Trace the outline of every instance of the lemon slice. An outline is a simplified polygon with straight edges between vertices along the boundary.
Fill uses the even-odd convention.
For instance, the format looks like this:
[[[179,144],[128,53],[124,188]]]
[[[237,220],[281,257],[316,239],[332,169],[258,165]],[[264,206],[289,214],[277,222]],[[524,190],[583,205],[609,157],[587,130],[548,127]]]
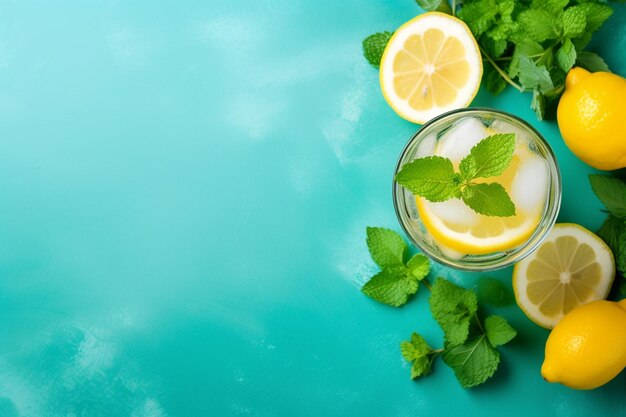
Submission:
[[[389,105],[402,117],[410,121],[421,124],[446,111],[468,106],[478,91],[483,71],[481,55],[477,44],[468,27],[461,20],[446,14],[435,12],[429,12],[416,17],[399,28],[389,40],[381,60],[380,69],[380,82],[383,94]]]
[[[543,243],[530,255],[515,265],[513,275],[513,287],[517,303],[529,318],[542,327],[553,328],[563,316],[578,306],[592,301],[606,298],[614,278],[615,271],[613,255],[608,246],[596,235],[579,225],[567,223],[556,224]]]
[[[538,211],[529,215],[519,211],[517,215],[512,217],[493,217],[479,216],[474,213],[459,199],[449,200],[443,203],[433,203],[418,197],[415,202],[421,219],[427,231],[439,245],[461,254],[476,255],[482,255],[507,250],[521,245],[528,240],[536,228],[542,213]],[[463,222],[458,222],[441,215],[446,211],[455,211],[457,216],[466,212],[467,216]],[[477,221],[467,220],[471,218],[477,218]]]

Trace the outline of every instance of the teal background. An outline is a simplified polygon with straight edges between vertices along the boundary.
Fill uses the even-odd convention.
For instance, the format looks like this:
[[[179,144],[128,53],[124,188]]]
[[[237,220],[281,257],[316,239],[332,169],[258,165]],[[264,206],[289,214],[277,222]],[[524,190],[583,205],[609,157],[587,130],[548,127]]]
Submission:
[[[417,329],[434,347],[442,344],[442,334],[428,311],[426,290],[400,310],[380,305],[359,293],[359,288],[376,270],[364,243],[367,224],[399,229],[391,201],[391,177],[399,152],[417,127],[397,117],[382,99],[376,72],[361,56],[361,40],[373,31],[394,29],[421,11],[413,1],[133,1],[112,0],[86,1],[3,0],[0,4],[0,365],[0,417],[384,416],[469,415],[494,416],[626,416],[626,374],[597,390],[583,393],[544,382],[539,373],[547,332],[531,323],[516,306],[488,310],[506,316],[520,335],[502,350],[502,364],[491,382],[471,390],[461,389],[451,370],[439,361],[430,377],[414,382],[399,352],[399,343]],[[563,205],[559,219],[597,229],[605,215],[585,179],[590,170],[564,147],[555,122],[538,122],[529,108],[530,96],[510,89],[496,98],[481,90],[473,105],[505,109],[531,122],[552,144],[563,170]],[[626,75],[626,6],[614,5],[616,12],[590,48],[602,54],[615,72]],[[434,273],[471,288],[480,276],[437,267]],[[510,268],[488,275],[510,285]]]

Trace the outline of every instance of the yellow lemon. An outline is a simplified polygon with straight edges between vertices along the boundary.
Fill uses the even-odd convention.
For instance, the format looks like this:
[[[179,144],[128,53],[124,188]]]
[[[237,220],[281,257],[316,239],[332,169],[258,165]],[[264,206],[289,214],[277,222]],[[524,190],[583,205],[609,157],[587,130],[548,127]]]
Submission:
[[[542,376],[549,382],[558,382],[575,389],[594,389],[610,381],[626,367],[626,299],[619,302],[613,302],[602,300],[591,302],[578,307],[566,315],[555,327],[548,338],[545,351],[545,359],[541,369]]]
[[[626,167],[626,131],[623,124],[626,119],[626,107],[623,100],[626,95],[626,79],[610,73],[604,72],[591,73],[581,68],[575,67],[566,76],[565,90],[558,105],[557,118],[560,131],[566,144],[575,155],[590,166],[602,170],[613,170]]]
[[[531,254],[515,265],[513,272],[513,287],[517,304],[532,321],[545,328],[552,328],[567,314],[575,308],[585,303],[606,298],[613,282],[615,271],[614,260],[611,250],[599,237],[581,226],[574,224],[563,223],[555,225],[541,245]]]
[[[410,121],[421,124],[446,111],[468,106],[478,91],[483,71],[481,55],[477,44],[467,25],[459,19],[449,15],[437,12],[429,12],[418,16],[401,26],[390,39],[386,47],[380,63],[380,84],[385,99],[398,115]]]

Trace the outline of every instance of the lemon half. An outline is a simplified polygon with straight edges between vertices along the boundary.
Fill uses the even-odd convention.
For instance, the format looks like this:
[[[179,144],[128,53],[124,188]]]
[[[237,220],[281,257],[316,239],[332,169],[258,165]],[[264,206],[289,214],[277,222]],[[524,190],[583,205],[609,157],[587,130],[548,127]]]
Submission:
[[[418,16],[401,26],[389,40],[381,60],[380,69],[380,82],[383,94],[389,105],[404,119],[421,124],[446,111],[468,106],[478,91],[483,71],[481,55],[477,43],[466,24],[453,16],[437,12],[429,12]]]
[[[530,255],[515,265],[513,273],[513,287],[517,303],[528,317],[542,327],[552,328],[568,313],[578,306],[592,301],[606,298],[614,280],[615,270],[613,254],[607,245],[597,236],[578,224],[564,223],[555,225],[543,243]]]

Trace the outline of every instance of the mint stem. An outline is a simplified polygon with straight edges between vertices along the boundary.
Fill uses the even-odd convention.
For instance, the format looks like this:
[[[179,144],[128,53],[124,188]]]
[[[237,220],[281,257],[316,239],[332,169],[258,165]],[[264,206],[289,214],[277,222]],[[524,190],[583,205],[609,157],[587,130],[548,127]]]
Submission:
[[[484,50],[479,44],[479,48],[481,52],[485,58],[493,67],[500,75],[504,80],[518,90],[518,91],[523,92],[524,90],[521,86],[513,81],[495,62]]]
[[[426,288],[430,291],[432,292],[432,286],[427,279],[424,279],[420,282],[423,283]]]

